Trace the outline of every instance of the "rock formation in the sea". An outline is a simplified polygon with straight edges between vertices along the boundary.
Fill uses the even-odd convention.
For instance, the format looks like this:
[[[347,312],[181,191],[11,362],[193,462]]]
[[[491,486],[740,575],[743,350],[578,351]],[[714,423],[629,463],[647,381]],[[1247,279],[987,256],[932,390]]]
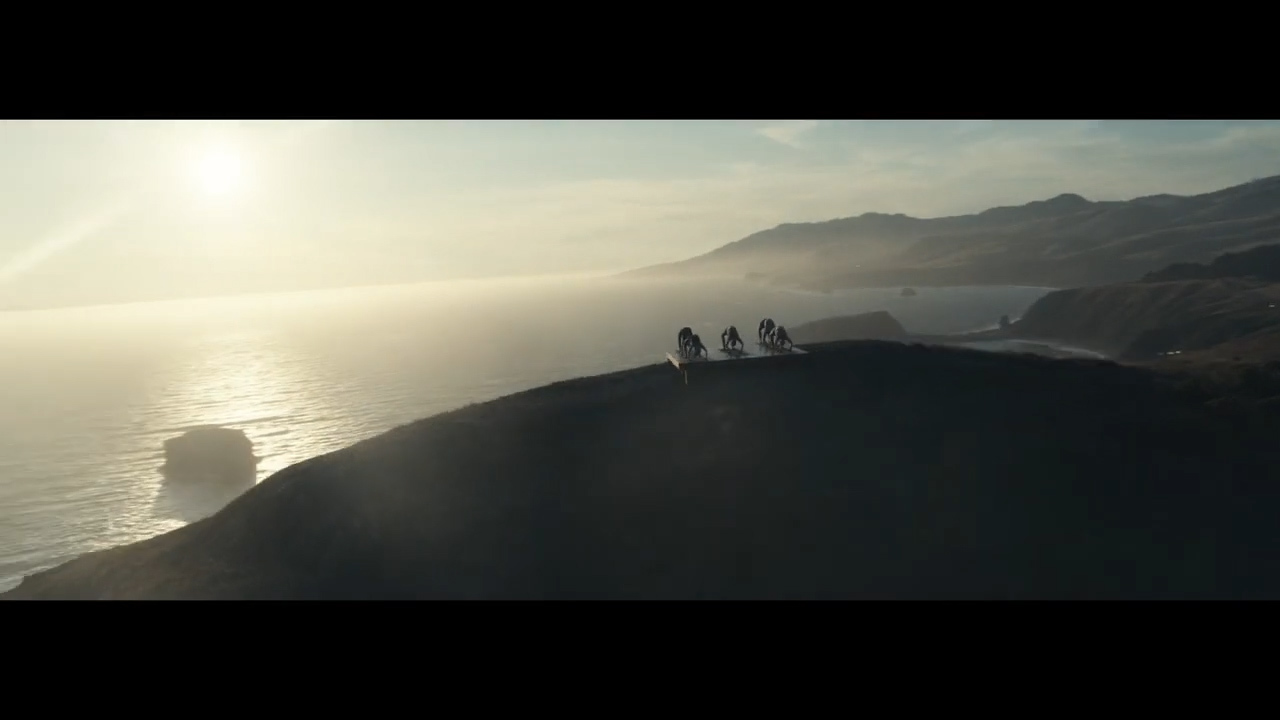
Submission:
[[[798,325],[788,331],[794,343],[817,343],[850,340],[883,339],[900,339],[907,335],[905,328],[889,313],[884,310],[856,315],[833,317]]]
[[[167,480],[179,482],[195,482],[212,481],[232,483],[250,482],[255,478],[259,459],[255,454],[252,442],[242,430],[214,426],[200,426],[192,429],[179,436],[166,440],[164,444],[165,463],[160,470]]]
[[[1006,315],[1002,315],[999,321],[999,326],[1002,330],[1010,328],[1011,322],[1009,317],[1006,313]]]
[[[901,290],[900,295],[902,297],[914,297],[917,295],[917,291],[910,287],[906,287]]]

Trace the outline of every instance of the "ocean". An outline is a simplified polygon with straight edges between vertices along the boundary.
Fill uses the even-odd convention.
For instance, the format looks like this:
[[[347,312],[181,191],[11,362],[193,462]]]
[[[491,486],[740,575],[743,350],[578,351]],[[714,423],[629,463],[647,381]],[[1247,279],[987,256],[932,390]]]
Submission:
[[[0,592],[16,585],[22,576],[92,551],[148,538],[214,513],[244,489],[175,489],[161,482],[162,443],[195,425],[216,424],[245,430],[261,459],[258,482],[294,463],[341,448],[413,420],[564,379],[663,362],[680,326],[689,325],[713,348],[723,327],[734,323],[748,339],[766,314],[787,327],[840,314],[888,310],[912,333],[946,333],[988,328],[1004,313],[1015,318],[1050,289],[1026,287],[920,288],[916,297],[899,297],[899,288],[855,290],[828,294],[785,291],[734,282],[671,282],[576,278],[540,278],[432,283],[216,299],[0,313]]]

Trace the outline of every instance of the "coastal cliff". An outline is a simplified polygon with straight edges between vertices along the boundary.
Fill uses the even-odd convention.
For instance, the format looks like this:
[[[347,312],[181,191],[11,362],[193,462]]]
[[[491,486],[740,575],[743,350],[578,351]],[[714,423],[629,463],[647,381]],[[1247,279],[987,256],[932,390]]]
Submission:
[[[802,344],[821,343],[848,340],[871,339],[900,339],[906,337],[907,331],[896,318],[886,311],[877,311],[868,313],[828,318],[798,325],[788,329],[789,334],[794,342]]]
[[[1170,357],[1261,362],[1280,361],[1280,284],[1273,279],[1280,276],[1280,246],[1271,245],[1245,253],[1224,255],[1207,264],[1177,264],[1145,276],[1142,281],[1056,291],[1036,301],[1020,320],[1008,329],[1011,337],[1044,339],[1077,344],[1129,361],[1149,361]]]

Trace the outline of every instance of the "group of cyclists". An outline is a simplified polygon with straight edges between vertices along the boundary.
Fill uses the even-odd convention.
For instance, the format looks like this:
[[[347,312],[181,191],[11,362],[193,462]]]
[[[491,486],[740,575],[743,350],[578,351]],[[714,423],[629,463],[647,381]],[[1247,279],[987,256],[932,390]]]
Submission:
[[[789,351],[794,345],[783,326],[776,324],[772,318],[763,318],[758,325],[758,343],[768,350]],[[681,355],[687,357],[706,356],[707,350],[700,338],[689,326],[681,328],[678,334],[678,345]],[[721,335],[722,344],[721,350],[745,352],[745,345],[736,327],[732,325],[724,329]]]

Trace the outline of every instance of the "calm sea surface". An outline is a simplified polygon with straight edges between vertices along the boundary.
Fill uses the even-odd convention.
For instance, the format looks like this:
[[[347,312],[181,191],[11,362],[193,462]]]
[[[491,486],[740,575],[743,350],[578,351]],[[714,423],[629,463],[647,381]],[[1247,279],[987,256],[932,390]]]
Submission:
[[[149,538],[214,512],[232,498],[228,491],[175,491],[161,484],[162,442],[194,425],[218,424],[245,430],[262,458],[258,480],[296,462],[336,449],[422,417],[559,380],[662,362],[681,325],[690,325],[712,344],[725,324],[736,324],[748,338],[765,314],[788,326],[839,314],[887,309],[912,332],[943,333],[990,327],[1002,313],[1017,317],[1048,288],[976,288],[920,289],[917,298],[899,298],[897,289],[851,291],[829,295],[778,291],[735,283],[646,283],[562,278],[442,283],[296,294],[0,314],[0,592],[17,584],[21,576],[89,551]]]

